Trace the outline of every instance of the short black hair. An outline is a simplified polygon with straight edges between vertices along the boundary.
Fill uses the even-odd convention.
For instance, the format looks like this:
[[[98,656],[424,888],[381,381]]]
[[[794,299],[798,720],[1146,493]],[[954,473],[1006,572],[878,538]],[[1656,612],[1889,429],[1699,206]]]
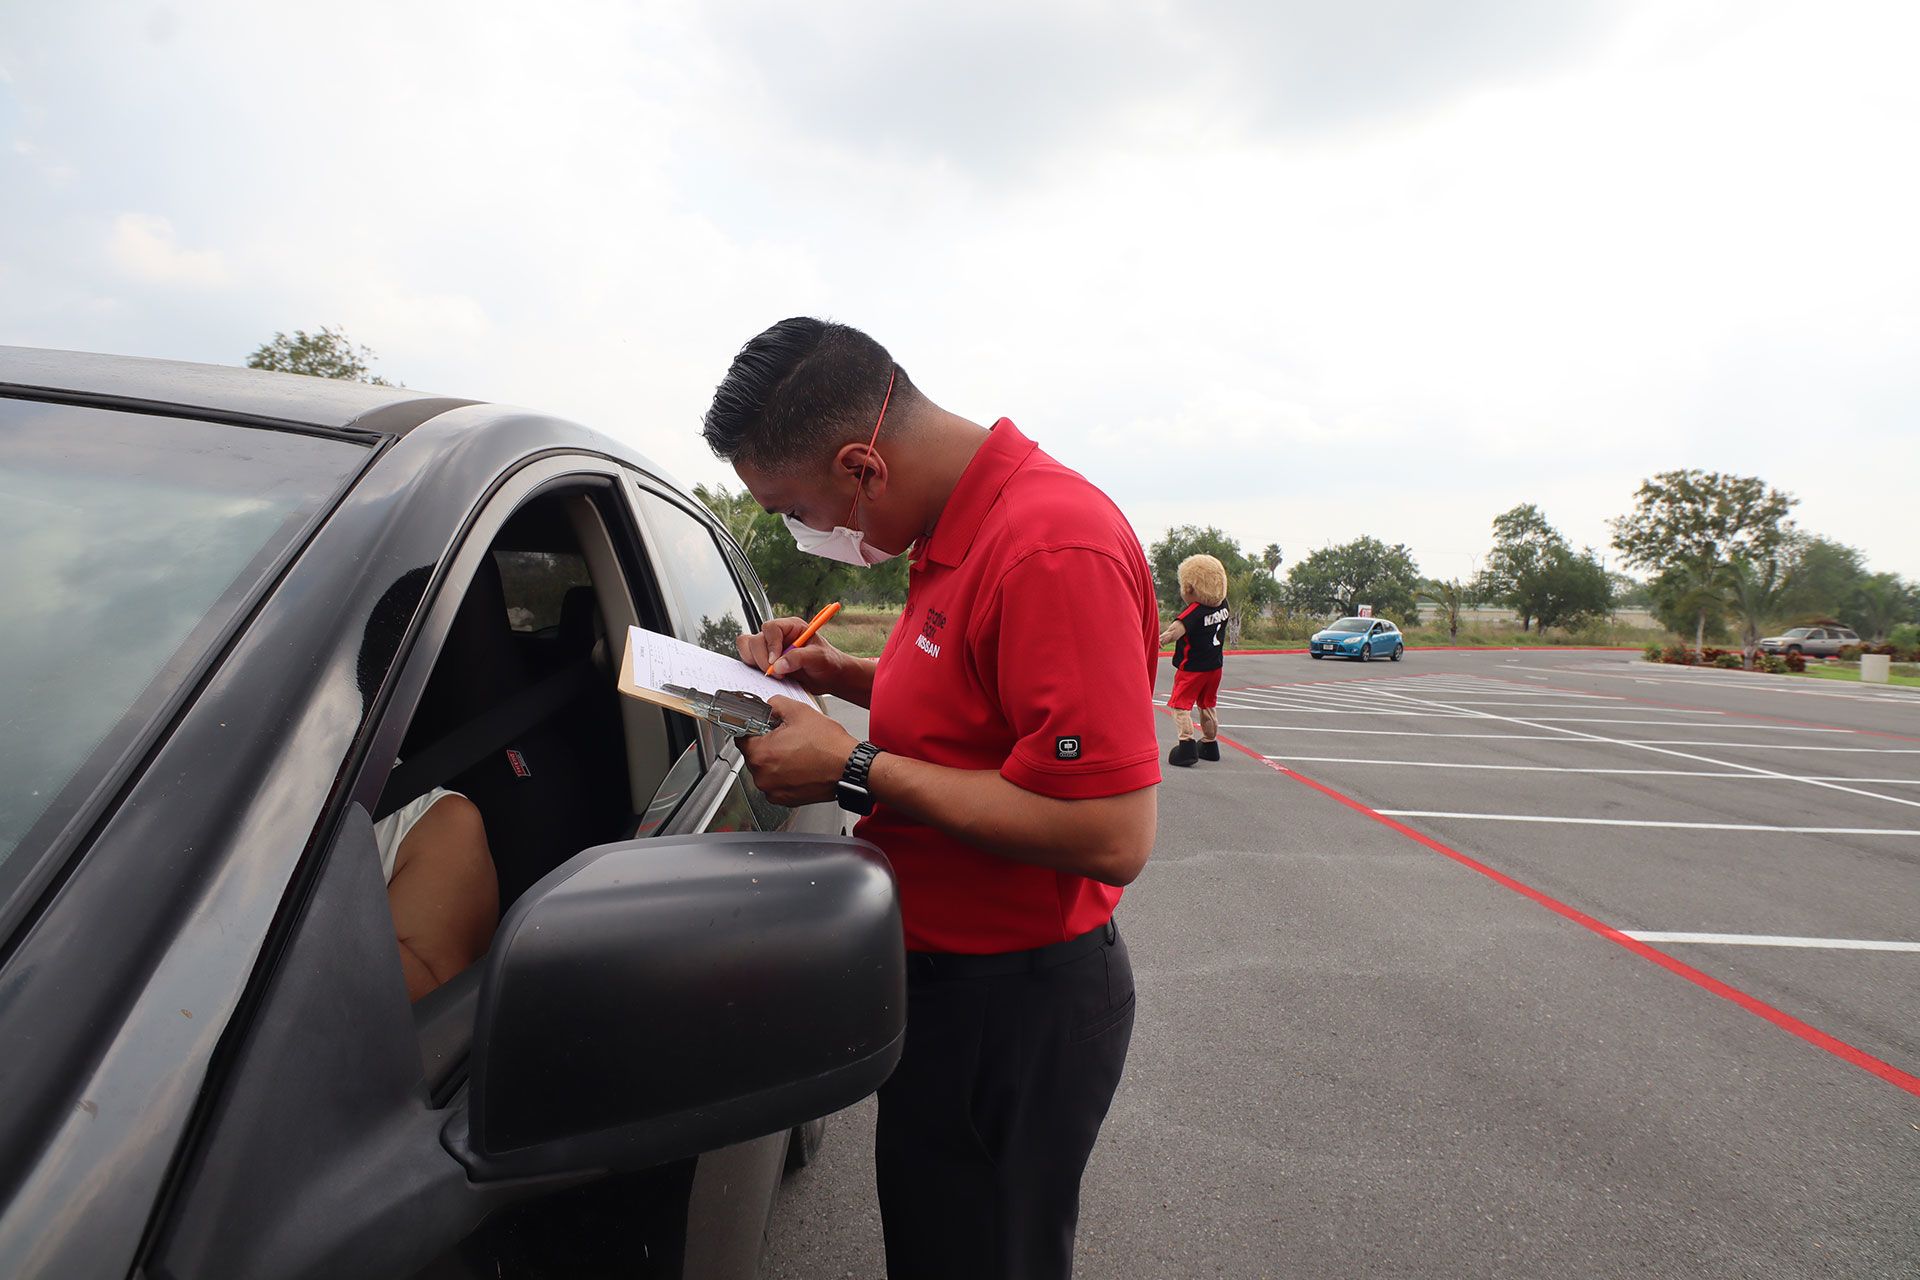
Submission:
[[[792,317],[774,324],[742,346],[717,390],[703,421],[702,436],[718,457],[770,471],[790,471],[814,458],[823,464],[832,451],[852,439],[865,444],[873,430],[892,381],[888,420],[916,395],[906,373],[877,341],[853,327],[807,317]]]

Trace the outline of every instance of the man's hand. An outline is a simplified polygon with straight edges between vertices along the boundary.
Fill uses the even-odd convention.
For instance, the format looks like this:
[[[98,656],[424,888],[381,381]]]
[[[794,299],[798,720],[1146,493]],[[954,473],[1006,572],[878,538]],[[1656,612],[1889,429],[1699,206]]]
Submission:
[[[775,729],[764,735],[740,738],[739,745],[757,787],[775,804],[790,807],[836,799],[836,786],[857,743],[855,739],[835,721],[808,704],[776,695],[769,704],[778,722]]]
[[[799,617],[785,617],[768,621],[758,633],[740,635],[736,642],[742,661],[764,672],[773,663],[772,676],[793,678],[810,693],[832,695],[863,703],[872,686],[870,674],[861,690],[853,668],[861,663],[830,644],[820,633],[797,650],[789,647],[809,624]]]

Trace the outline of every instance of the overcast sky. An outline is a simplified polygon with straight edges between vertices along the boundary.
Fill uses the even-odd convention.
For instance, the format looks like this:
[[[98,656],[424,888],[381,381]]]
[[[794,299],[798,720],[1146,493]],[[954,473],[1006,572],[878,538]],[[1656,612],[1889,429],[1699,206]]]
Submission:
[[[1574,541],[1600,547],[1643,476],[1685,465],[1757,474],[1799,496],[1801,525],[1861,547],[1873,566],[1920,577],[1920,164],[1920,5],[1498,0],[979,0],[969,3],[195,3],[0,0],[0,341],[236,363],[274,331],[339,324],[409,386],[539,406],[629,440],[685,482],[731,478],[697,439],[698,417],[739,343],[787,314],[825,315],[869,330],[943,406],[985,423],[1003,414],[1111,492],[1149,542],[1171,523],[1215,524],[1288,558],[1365,533],[1410,544],[1427,574],[1467,576],[1498,511],[1531,500]]]

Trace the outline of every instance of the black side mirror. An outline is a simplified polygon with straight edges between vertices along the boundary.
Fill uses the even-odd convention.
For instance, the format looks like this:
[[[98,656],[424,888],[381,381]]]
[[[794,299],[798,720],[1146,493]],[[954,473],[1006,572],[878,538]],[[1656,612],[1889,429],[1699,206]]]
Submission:
[[[905,965],[897,893],[890,868],[874,846],[846,837],[738,834],[689,836],[603,846],[578,855],[534,886],[506,916],[486,961],[477,1012],[465,1133],[456,1120],[446,1140],[476,1179],[642,1168],[789,1128],[851,1104],[875,1090],[893,1070],[905,1041]]]

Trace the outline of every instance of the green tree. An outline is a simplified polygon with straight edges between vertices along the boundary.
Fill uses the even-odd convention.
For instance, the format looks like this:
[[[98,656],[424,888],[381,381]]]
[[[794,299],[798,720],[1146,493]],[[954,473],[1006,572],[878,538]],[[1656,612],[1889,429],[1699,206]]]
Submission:
[[[1419,594],[1420,598],[1438,605],[1439,616],[1445,620],[1450,638],[1457,641],[1462,610],[1472,606],[1474,599],[1473,590],[1455,578],[1444,583],[1430,579]]]
[[[724,485],[695,485],[694,494],[713,512],[746,554],[775,606],[809,616],[831,601],[845,599],[864,571],[829,559],[800,551],[779,517],[763,510],[747,490],[735,492]]]
[[[316,335],[297,329],[292,336],[276,331],[272,339],[255,349],[247,358],[246,365],[251,368],[340,380],[349,380],[384,386],[397,385],[373,373],[370,366],[376,354],[367,346],[356,346],[342,330],[324,326]]]
[[[1653,602],[1649,584],[1624,573],[1609,572],[1615,608],[1651,609]]]
[[[1572,627],[1607,613],[1612,608],[1613,588],[1609,576],[1591,548],[1579,554],[1564,545],[1550,550],[1532,576],[1536,589],[1528,596],[1542,632],[1551,626]]]
[[[1264,548],[1259,557],[1260,565],[1269,576],[1276,575],[1283,560],[1282,548],[1276,543],[1270,543]]]
[[[1882,642],[1896,625],[1920,618],[1920,586],[1907,582],[1889,571],[1870,575],[1856,585],[1848,604],[1845,616],[1861,634],[1877,643]]]
[[[1706,597],[1726,588],[1722,570],[1734,559],[1758,560],[1776,552],[1790,530],[1789,512],[1797,500],[1756,478],[1687,469],[1657,473],[1638,488],[1634,511],[1613,521],[1614,543],[1630,564],[1662,574],[1682,567],[1695,600],[1696,645],[1703,645],[1709,609]]]
[[[1570,549],[1565,539],[1545,518],[1536,505],[1528,503],[1516,506],[1493,520],[1494,546],[1475,586],[1480,599],[1507,605],[1520,617],[1523,632],[1549,607],[1554,577],[1565,577],[1566,568],[1562,561]]]
[[[1187,525],[1168,529],[1164,537],[1147,548],[1160,606],[1165,613],[1177,613],[1182,606],[1178,581],[1178,565],[1190,555],[1211,554],[1220,560],[1227,573],[1230,585],[1229,600],[1233,599],[1231,584],[1237,579],[1260,570],[1260,566],[1245,553],[1236,540],[1218,528]],[[1248,596],[1245,607],[1258,610],[1275,597],[1271,576],[1261,572],[1257,576],[1265,579],[1266,586],[1252,578],[1245,584]]]
[[[750,492],[743,487],[737,493],[724,485],[708,486],[697,482],[693,488],[693,495],[712,512],[740,548],[751,560],[755,543],[763,530],[770,526],[779,527],[779,522],[765,512]]]
[[[1716,568],[1703,574],[1694,566],[1678,565],[1654,576],[1647,585],[1651,611],[1665,629],[1678,633],[1696,629],[1696,645],[1703,645],[1707,639],[1720,640],[1726,638],[1728,612],[1721,569]]]
[[[1869,576],[1861,553],[1854,548],[1821,536],[1805,538],[1798,547],[1793,572],[1777,603],[1779,619],[1800,622],[1825,618],[1837,618],[1848,609],[1858,588]]]
[[[1371,604],[1377,617],[1410,618],[1418,614],[1414,594],[1420,577],[1410,549],[1401,544],[1390,546],[1371,536],[1364,536],[1349,543],[1314,551],[1292,567],[1287,578],[1288,599],[1297,608],[1312,615],[1352,614],[1359,604]]]
[[[1794,540],[1787,539],[1775,550],[1756,557],[1735,557],[1720,571],[1725,598],[1742,624],[1742,650],[1748,666],[1767,623],[1777,617],[1781,599],[1793,582],[1799,548]]]

